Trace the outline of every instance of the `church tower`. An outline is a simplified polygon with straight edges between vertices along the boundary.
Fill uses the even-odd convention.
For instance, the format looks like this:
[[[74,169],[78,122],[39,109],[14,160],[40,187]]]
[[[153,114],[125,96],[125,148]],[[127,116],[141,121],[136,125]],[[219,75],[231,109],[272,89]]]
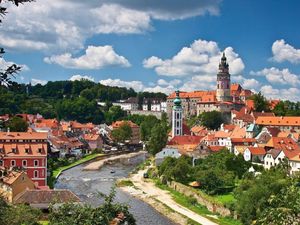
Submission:
[[[223,55],[219,64],[219,70],[217,76],[217,86],[216,95],[217,101],[222,101],[220,102],[227,101],[232,101],[230,90],[230,85],[231,87],[230,81],[229,66],[227,62],[227,60],[225,56],[225,54],[223,51]]]
[[[179,91],[176,91],[176,97],[174,101],[174,105],[172,111],[172,137],[177,136],[182,136],[183,134],[183,109],[181,105],[181,100],[179,96]]]

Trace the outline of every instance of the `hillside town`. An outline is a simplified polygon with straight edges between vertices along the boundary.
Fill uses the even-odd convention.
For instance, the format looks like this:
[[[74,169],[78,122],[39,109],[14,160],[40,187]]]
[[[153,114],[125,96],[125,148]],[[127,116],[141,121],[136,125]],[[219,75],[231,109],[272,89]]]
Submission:
[[[154,1],[114,0],[75,1],[69,0],[0,0],[0,225],[292,225],[300,225],[300,43],[297,37],[300,2],[295,1],[219,0]]]

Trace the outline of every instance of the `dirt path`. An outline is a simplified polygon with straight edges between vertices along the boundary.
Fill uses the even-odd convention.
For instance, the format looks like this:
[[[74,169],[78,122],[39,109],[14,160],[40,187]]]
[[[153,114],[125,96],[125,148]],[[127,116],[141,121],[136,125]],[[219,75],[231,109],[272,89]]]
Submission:
[[[152,182],[146,182],[143,177],[144,172],[146,172],[146,170],[140,170],[138,173],[131,176],[130,179],[133,183],[137,189],[130,187],[124,187],[123,189],[131,194],[141,198],[142,199],[149,198],[149,197],[154,199],[162,203],[170,208],[176,212],[181,214],[201,224],[206,225],[217,225],[217,224],[198,214],[182,206],[174,201],[170,195],[168,191],[162,190],[154,185]]]

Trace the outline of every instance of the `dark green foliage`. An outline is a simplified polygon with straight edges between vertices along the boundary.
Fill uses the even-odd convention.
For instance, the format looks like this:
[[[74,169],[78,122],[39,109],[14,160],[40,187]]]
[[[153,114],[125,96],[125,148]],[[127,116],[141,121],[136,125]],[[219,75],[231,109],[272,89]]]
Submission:
[[[108,111],[109,112],[105,112],[105,122],[108,124],[110,124],[115,121],[123,119],[126,117],[126,112],[122,110],[120,106],[111,106]]]
[[[111,134],[113,138],[115,141],[124,143],[125,141],[130,139],[132,136],[132,130],[130,126],[126,121],[125,123],[120,126],[120,127],[113,130]]]
[[[16,116],[11,118],[10,118],[6,124],[5,126],[7,130],[9,127],[10,131],[15,132],[26,132],[28,128],[28,126],[27,122],[22,119],[22,118]]]
[[[135,220],[128,210],[128,206],[122,204],[114,203],[115,192],[114,188],[109,195],[105,196],[105,200],[103,204],[95,208],[93,208],[87,205],[70,204],[65,204],[58,208],[52,208],[49,215],[49,220],[51,225],[68,225],[72,224],[81,225],[105,225],[110,223],[120,213],[124,214],[124,219],[121,224],[135,225]]]
[[[269,104],[267,100],[261,93],[260,91],[259,93],[255,94],[250,97],[250,99],[254,100],[254,103],[255,111],[260,112],[265,111],[263,112],[268,112],[270,111]]]
[[[300,102],[294,103],[296,102],[284,101],[280,101],[274,108],[272,111],[274,112],[276,116],[300,116]]]
[[[14,225],[18,225],[22,224],[27,225],[36,225],[40,224],[38,222],[41,215],[41,211],[37,209],[31,208],[30,206],[24,205],[8,205],[0,195],[0,219],[1,217],[0,224],[7,225],[5,224]]]
[[[199,115],[200,122],[202,126],[204,126],[211,130],[217,130],[224,121],[224,120],[222,116],[221,112],[216,111],[213,111],[209,112],[203,112],[203,113]]]
[[[235,191],[236,203],[236,208],[237,212],[241,218],[241,221],[245,224],[251,224],[253,220],[261,217],[264,210],[270,206],[269,200],[271,196],[280,193],[282,189],[291,185],[292,185],[291,180],[288,176],[285,169],[279,167],[264,171],[263,170],[262,174],[256,177],[252,176],[249,176],[242,181]]]
[[[160,151],[164,148],[167,142],[168,136],[168,126],[166,122],[165,121],[161,121],[163,122],[158,123],[151,129],[151,133],[148,144],[147,143],[147,148],[150,154],[154,155]]]

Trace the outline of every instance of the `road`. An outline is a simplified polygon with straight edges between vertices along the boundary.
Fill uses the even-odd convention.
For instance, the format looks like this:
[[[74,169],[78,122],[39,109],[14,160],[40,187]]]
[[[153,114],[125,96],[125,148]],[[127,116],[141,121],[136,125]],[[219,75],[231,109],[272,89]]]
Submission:
[[[146,182],[143,177],[143,174],[147,171],[145,170],[141,170],[136,174],[132,175],[130,179],[133,183],[135,187],[139,189],[139,190],[133,189],[135,188],[127,189],[131,194],[138,196],[138,194],[141,198],[150,197],[151,197],[159,201],[178,213],[179,213],[201,224],[206,225],[217,225],[217,224],[198,214],[182,206],[174,201],[170,195],[170,193],[157,187],[152,183],[154,182]]]

